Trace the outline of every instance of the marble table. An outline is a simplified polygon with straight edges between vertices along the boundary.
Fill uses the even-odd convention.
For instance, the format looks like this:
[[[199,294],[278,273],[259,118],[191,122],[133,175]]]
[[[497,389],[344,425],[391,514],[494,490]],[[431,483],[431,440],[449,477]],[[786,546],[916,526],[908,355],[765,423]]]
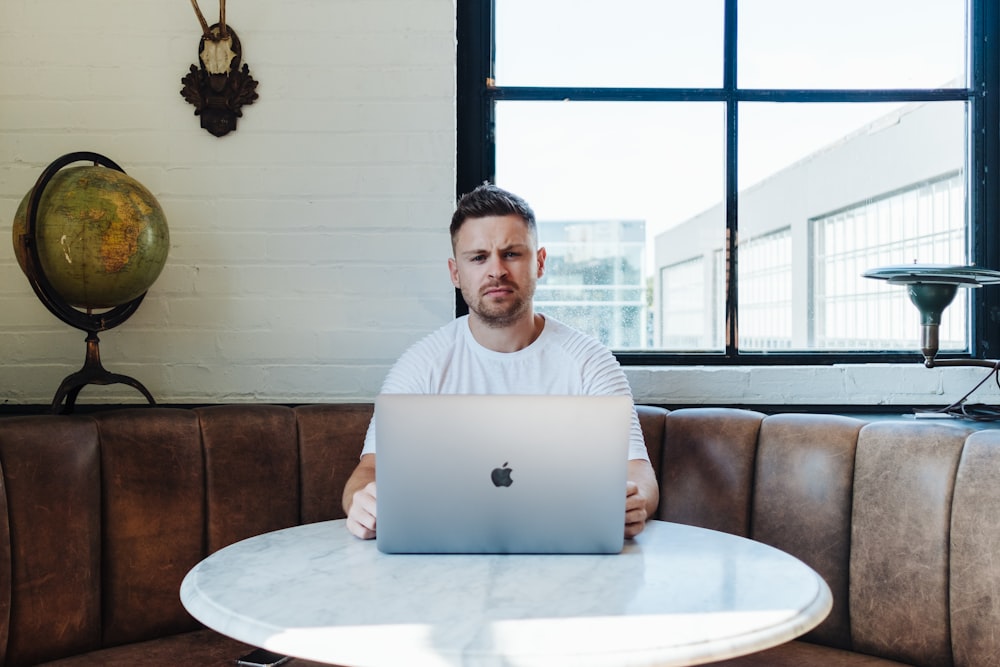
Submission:
[[[340,520],[289,528],[245,540],[216,552],[192,569],[181,584],[181,600],[190,613],[210,628],[247,643],[297,657],[354,667],[408,664],[426,666],[586,666],[693,665],[757,651],[786,642],[816,626],[829,612],[833,600],[825,581],[802,562],[770,546],[710,530],[654,521],[618,555],[387,555],[378,551],[374,542],[354,539]]]

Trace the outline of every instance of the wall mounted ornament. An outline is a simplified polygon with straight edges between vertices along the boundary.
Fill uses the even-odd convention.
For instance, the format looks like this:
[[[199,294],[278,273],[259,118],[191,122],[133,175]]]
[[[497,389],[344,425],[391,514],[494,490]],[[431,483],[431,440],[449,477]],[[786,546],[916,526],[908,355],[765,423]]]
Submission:
[[[238,35],[225,23],[225,0],[220,0],[220,17],[218,23],[209,26],[198,5],[197,0],[190,0],[203,31],[199,46],[199,65],[191,65],[189,73],[182,78],[183,89],[179,92],[188,102],[195,106],[195,115],[201,116],[201,127],[216,137],[221,137],[236,129],[238,117],[242,117],[242,107],[253,103],[258,97],[256,90],[258,83],[250,74],[248,65],[242,62],[242,49]]]

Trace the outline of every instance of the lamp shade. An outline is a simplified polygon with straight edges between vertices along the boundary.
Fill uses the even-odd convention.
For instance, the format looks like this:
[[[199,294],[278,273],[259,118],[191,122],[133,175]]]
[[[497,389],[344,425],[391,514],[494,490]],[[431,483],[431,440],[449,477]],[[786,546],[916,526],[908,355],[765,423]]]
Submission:
[[[971,266],[930,264],[920,264],[914,263],[876,268],[868,270],[862,274],[865,278],[881,279],[893,284],[948,284],[967,287],[979,287],[985,285],[1000,284],[1000,271]]]
[[[916,282],[907,284],[907,289],[910,300],[919,310],[921,317],[921,324],[927,324],[940,325],[942,313],[947,306],[952,302],[957,292],[958,285],[953,283],[936,283]]]

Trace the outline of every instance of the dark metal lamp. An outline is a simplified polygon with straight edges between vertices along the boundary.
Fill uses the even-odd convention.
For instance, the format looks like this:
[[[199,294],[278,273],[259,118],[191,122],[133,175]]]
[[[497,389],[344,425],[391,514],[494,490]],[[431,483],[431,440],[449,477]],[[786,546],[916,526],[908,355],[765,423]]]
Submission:
[[[930,264],[911,264],[876,268],[863,273],[863,277],[884,280],[891,284],[905,285],[910,299],[920,312],[921,324],[921,350],[926,368],[945,367],[984,367],[992,369],[989,375],[961,399],[938,412],[977,419],[1000,420],[1000,413],[995,410],[979,410],[973,413],[966,410],[964,403],[970,394],[1000,370],[1000,361],[981,359],[935,359],[939,349],[939,330],[942,313],[953,300],[959,287],[976,288],[986,285],[1000,284],[1000,271],[969,266],[936,265]]]

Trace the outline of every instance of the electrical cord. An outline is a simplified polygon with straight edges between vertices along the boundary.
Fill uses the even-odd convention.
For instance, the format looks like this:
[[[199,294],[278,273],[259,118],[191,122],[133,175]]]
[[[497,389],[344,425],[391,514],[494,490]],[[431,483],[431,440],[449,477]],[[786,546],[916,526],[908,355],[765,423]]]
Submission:
[[[1000,421],[1000,406],[981,404],[965,404],[968,398],[992,377],[1000,389],[1000,360],[998,360],[987,375],[962,397],[946,407],[935,410],[915,410],[915,412],[924,413],[946,414],[956,418],[960,418],[983,422]]]

